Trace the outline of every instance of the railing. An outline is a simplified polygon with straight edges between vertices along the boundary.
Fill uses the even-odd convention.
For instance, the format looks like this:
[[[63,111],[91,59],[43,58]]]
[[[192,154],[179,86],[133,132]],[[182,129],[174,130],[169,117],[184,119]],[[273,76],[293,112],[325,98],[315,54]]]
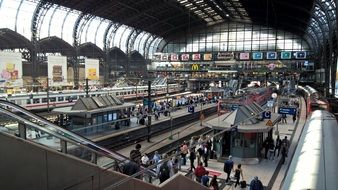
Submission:
[[[85,160],[96,164],[101,167],[105,169],[112,169],[116,171],[121,171],[121,166],[127,163],[129,159],[122,155],[116,152],[108,150],[104,148],[97,145],[91,141],[81,136],[60,127],[39,116],[32,113],[23,108],[12,103],[4,100],[0,100],[0,106],[1,104],[0,111],[3,115],[13,119],[18,122],[18,127],[17,131],[19,132],[18,136],[25,139],[30,140],[37,143],[42,144],[48,147],[64,153],[72,155]],[[27,138],[27,132],[29,130],[43,134],[41,138]],[[17,114],[12,112],[13,109],[22,113],[32,119],[29,120]]]

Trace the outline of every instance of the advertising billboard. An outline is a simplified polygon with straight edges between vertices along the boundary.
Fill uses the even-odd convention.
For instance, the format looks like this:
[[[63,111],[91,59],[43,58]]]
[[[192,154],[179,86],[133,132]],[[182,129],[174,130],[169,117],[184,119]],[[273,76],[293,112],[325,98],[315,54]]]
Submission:
[[[62,85],[67,83],[67,58],[64,56],[58,56],[50,55],[47,57],[48,67],[48,76],[50,83],[51,87],[52,86]]]
[[[95,59],[85,59],[85,78],[89,79],[88,83],[91,84],[95,83],[93,82],[99,80],[99,60]]]
[[[13,52],[0,52],[0,72],[1,70],[0,79],[0,87],[21,87],[23,86],[22,75],[22,57],[21,53]]]
[[[178,56],[177,54],[171,54],[170,56],[170,60],[173,61],[179,61]]]
[[[232,52],[219,52],[217,55],[217,59],[220,60],[229,60],[234,59],[234,53]]]
[[[192,54],[192,60],[195,61],[199,61],[201,59],[201,55],[199,54]]]
[[[189,61],[189,54],[181,54],[181,60],[184,61]]]
[[[248,53],[240,53],[239,58],[241,60],[249,60],[250,58],[250,54]]]
[[[207,53],[203,55],[203,60],[206,61],[211,61],[213,59],[213,55],[211,53]]]

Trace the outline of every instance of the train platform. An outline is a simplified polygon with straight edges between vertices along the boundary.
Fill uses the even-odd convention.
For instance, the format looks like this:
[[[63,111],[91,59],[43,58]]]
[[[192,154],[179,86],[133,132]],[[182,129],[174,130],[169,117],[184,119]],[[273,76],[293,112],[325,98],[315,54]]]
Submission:
[[[283,124],[280,123],[278,128],[280,137],[282,140],[286,135],[290,142],[290,147],[288,152],[288,156],[285,164],[281,164],[280,160],[282,156],[277,157],[275,155],[274,159],[261,159],[258,164],[242,164],[243,175],[245,180],[248,185],[251,181],[256,175],[262,182],[264,187],[268,189],[272,189],[279,190],[283,179],[291,161],[301,133],[306,121],[306,105],[304,99],[300,97],[301,101],[301,111],[299,119],[298,118],[294,124],[291,116],[287,116],[287,123]],[[224,190],[233,189],[243,189],[238,186],[235,188],[234,184],[230,185],[225,183],[226,175],[223,171],[224,164],[214,159],[210,159],[206,168],[209,172],[210,170],[212,174],[218,175],[218,179],[220,187]],[[190,168],[189,161],[187,161],[187,165],[182,167],[181,173],[187,174]],[[234,159],[235,167],[243,161]],[[278,137],[275,135],[276,127],[274,127],[273,132],[273,136],[274,140]],[[249,186],[246,187],[249,189]]]
[[[139,124],[137,122],[138,119],[136,117],[132,117],[131,119],[130,126],[121,126],[121,128],[117,130],[110,130],[105,132],[101,132],[101,133],[88,136],[86,136],[95,142],[96,142],[112,137],[121,135],[127,133],[131,132],[137,128],[145,128],[148,126]],[[152,126],[155,125],[182,117],[190,114],[192,113],[188,112],[188,107],[184,107],[170,113],[170,116],[164,116],[162,113],[158,120],[156,120],[154,115],[152,115],[151,124]],[[209,103],[202,106],[199,106],[202,104],[198,104],[195,108],[195,113],[200,111],[201,110],[203,111],[213,107],[216,107],[218,105],[215,103]]]

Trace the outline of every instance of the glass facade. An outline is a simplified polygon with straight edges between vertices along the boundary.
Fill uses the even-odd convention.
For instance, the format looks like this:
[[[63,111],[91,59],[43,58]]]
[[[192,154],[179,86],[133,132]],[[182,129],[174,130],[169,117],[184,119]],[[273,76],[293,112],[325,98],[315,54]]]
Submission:
[[[281,51],[285,50],[290,51],[306,51],[310,50],[309,46],[307,41],[300,37],[284,31],[266,27],[249,24],[233,23],[228,23],[215,26],[205,31],[197,32],[185,38],[169,42],[164,48],[164,52],[206,52],[215,51],[213,52],[222,51],[265,51],[270,50],[277,51]]]

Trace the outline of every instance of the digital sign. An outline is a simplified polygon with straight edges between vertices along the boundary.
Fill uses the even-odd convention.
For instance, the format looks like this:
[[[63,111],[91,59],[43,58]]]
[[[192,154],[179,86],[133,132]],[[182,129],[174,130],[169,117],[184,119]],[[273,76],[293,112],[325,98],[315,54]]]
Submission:
[[[239,58],[241,60],[249,60],[250,56],[250,54],[248,53],[240,53]]]
[[[306,52],[297,52],[294,54],[296,59],[305,59],[306,57]]]
[[[255,60],[259,60],[263,59],[263,53],[261,52],[253,52],[252,55],[252,59]]]
[[[267,52],[267,59],[277,59],[277,52]]]
[[[176,54],[171,54],[170,56],[170,60],[173,61],[178,61],[179,59],[178,60],[178,55]]]
[[[291,59],[291,52],[281,52],[281,59]]]
[[[206,61],[211,61],[213,56],[212,55],[211,53],[207,53],[203,55],[203,60]]]
[[[182,54],[181,56],[181,60],[184,61],[188,61],[189,59],[189,54]]]
[[[192,54],[192,60],[195,61],[199,61],[201,57],[200,54]]]

